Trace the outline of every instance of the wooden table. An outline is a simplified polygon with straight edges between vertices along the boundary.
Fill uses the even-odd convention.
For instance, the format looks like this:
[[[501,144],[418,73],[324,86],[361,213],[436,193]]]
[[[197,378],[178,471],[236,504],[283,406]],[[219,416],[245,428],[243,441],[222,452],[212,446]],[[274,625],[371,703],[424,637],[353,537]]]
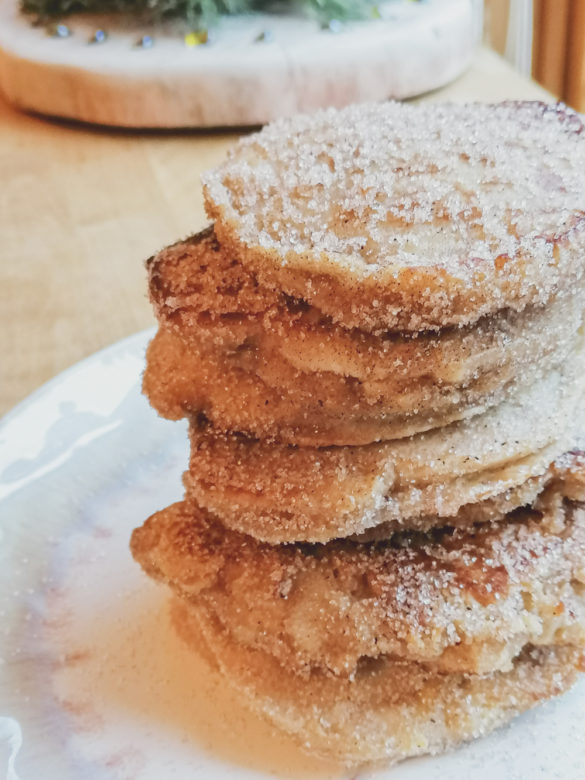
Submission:
[[[18,113],[0,100],[0,244],[2,261],[0,265],[0,415],[53,375],[100,348],[155,323],[147,300],[143,260],[166,244],[201,228],[206,223],[199,181],[201,172],[219,162],[236,135],[224,132],[128,133],[55,122]],[[497,100],[509,98],[550,99],[544,90],[518,75],[492,51],[481,50],[472,69],[455,83],[423,99],[432,100]]]

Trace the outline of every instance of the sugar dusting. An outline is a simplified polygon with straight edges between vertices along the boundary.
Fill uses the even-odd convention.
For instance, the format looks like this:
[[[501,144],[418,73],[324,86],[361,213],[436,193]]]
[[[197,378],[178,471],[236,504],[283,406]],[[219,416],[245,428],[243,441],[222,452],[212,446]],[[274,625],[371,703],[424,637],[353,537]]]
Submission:
[[[114,493],[95,503],[91,517],[59,542],[60,568],[57,581],[48,590],[41,640],[50,661],[51,707],[67,720],[66,751],[77,760],[84,777],[146,780],[164,777],[191,778],[198,772],[202,777],[241,780],[273,776],[314,780],[340,780],[346,775],[334,765],[306,757],[291,740],[250,714],[197,650],[197,642],[188,647],[174,628],[166,594],[144,579],[128,551],[128,537],[133,522],[155,495],[168,497],[176,488],[165,468],[157,477],[128,483],[123,497]],[[161,454],[153,453],[153,463]]]
[[[180,503],[158,513],[133,536],[133,553],[150,575],[171,585],[181,596],[204,604],[239,641],[271,653],[286,667],[304,675],[316,667],[342,675],[354,674],[362,661],[388,654],[393,657],[425,662],[449,671],[456,655],[459,671],[482,672],[505,667],[525,644],[585,643],[585,514],[556,498],[543,513],[522,511],[502,522],[463,530],[448,529],[430,534],[405,533],[388,542],[364,543],[340,539],[324,545],[268,545],[227,529],[213,516]]]
[[[239,236],[244,243],[277,250],[284,260],[289,252],[349,257],[353,266],[385,267],[438,266],[462,278],[471,277],[482,263],[498,258],[502,266],[519,254],[526,254],[532,262],[549,263],[554,255],[551,239],[572,229],[575,217],[585,212],[585,147],[581,118],[570,109],[534,103],[508,103],[496,105],[416,105],[391,103],[352,106],[340,111],[331,110],[274,122],[259,133],[238,142],[223,165],[203,178],[210,198],[227,207],[230,216],[237,216]]]
[[[270,295],[283,293],[339,323],[378,335],[385,329],[419,331],[478,322],[481,316],[542,303],[582,282],[585,239],[585,153],[580,116],[566,107],[512,102],[495,106],[416,106],[392,104],[359,106],[280,121],[241,142],[221,167],[204,178],[206,201],[219,241],[235,256],[228,275],[238,276],[237,265],[252,271],[253,287],[227,285],[226,296],[256,302],[255,312],[282,303]],[[254,653],[267,653],[278,693],[272,705],[273,713],[285,705],[284,730],[304,736],[325,733],[329,752],[339,735],[331,725],[346,706],[341,690],[357,691],[355,682],[410,661],[413,675],[427,676],[427,665],[450,655],[439,673],[448,696],[435,692],[430,698],[447,733],[480,737],[508,717],[566,689],[582,664],[584,605],[582,514],[559,493],[545,507],[506,516],[502,524],[465,531],[441,531],[438,539],[408,534],[385,543],[339,540],[324,545],[266,545],[213,523],[201,523],[196,506],[176,505],[157,515],[165,528],[159,533],[155,517],[133,536],[133,551],[150,575],[168,582],[209,614],[228,644],[233,643],[250,664],[233,655],[227,665],[215,654],[228,680],[243,673],[253,700],[265,681],[250,659]],[[249,371],[232,382],[221,368],[196,358],[203,385],[214,388],[216,406],[221,389],[226,405],[248,406],[250,419],[274,416],[272,400],[259,401],[260,391],[234,402],[232,386],[268,381],[270,366],[254,359],[257,337],[247,338],[239,358]],[[407,716],[409,748],[366,753],[384,728],[367,731],[363,725],[376,711],[377,696],[399,697],[400,684],[381,679],[364,700],[366,721],[353,724],[350,738],[365,743],[353,756],[404,755],[439,750],[452,743],[418,736],[416,721]],[[320,675],[333,698],[321,701],[319,692],[307,692],[313,707],[295,707],[301,686]],[[309,723],[323,702],[332,714],[303,729],[291,723],[301,717]],[[200,396],[191,408],[203,421],[218,424]],[[487,442],[488,450],[517,445],[514,422],[502,442]],[[292,707],[279,694],[285,669],[291,680]],[[298,390],[303,374],[290,371],[282,385]],[[326,409],[332,383],[319,388],[320,404]],[[411,708],[417,704],[410,679],[404,688]],[[431,460],[428,467],[445,477],[445,463]],[[405,723],[388,730],[394,742]],[[242,415],[225,426],[241,430]],[[413,417],[424,414],[423,402],[411,410]],[[181,312],[175,309],[177,331],[181,339]],[[516,368],[529,386],[535,380]]]

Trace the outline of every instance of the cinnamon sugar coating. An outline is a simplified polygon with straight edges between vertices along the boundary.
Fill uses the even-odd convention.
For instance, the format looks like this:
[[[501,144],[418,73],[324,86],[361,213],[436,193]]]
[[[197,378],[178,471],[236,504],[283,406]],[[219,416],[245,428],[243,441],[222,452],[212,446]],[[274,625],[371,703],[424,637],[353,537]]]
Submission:
[[[417,331],[477,321],[480,317],[507,308],[519,311],[528,305],[547,302],[558,290],[569,289],[582,279],[585,260],[585,138],[581,116],[564,105],[513,101],[492,105],[409,104],[391,103],[360,105],[277,121],[234,145],[226,161],[203,177],[206,208],[221,243],[257,274],[262,285],[304,299],[346,326]]]
[[[303,749],[353,766],[383,762],[388,766],[409,757],[445,752],[468,740],[482,737],[545,700],[561,694],[570,688],[585,667],[583,651],[572,646],[528,648],[516,658],[508,671],[479,675],[457,673],[439,674],[418,664],[398,661],[389,656],[364,664],[353,679],[333,677],[316,672],[305,680],[281,665],[269,654],[246,646],[233,640],[204,609],[192,606],[176,614],[185,629],[183,635],[191,635],[195,650],[200,649],[202,636],[208,654],[216,661],[227,682],[238,690],[251,708],[297,739]]]
[[[385,532],[464,523],[478,511],[493,515],[532,501],[535,493],[560,474],[554,460],[585,442],[585,414],[582,360],[575,361],[481,415],[408,438],[357,447],[295,447],[231,434],[223,435],[202,423],[191,425],[191,457],[185,480],[187,495],[219,515],[226,525],[272,543],[295,541],[326,541],[336,537],[362,533],[384,525]]]
[[[149,262],[150,292],[162,328],[149,351],[144,388],[159,413],[173,418],[202,411],[212,419],[217,428],[243,430],[253,435],[277,437],[297,444],[355,444],[407,435],[474,414],[501,400],[519,380],[526,384],[567,359],[583,319],[585,292],[581,287],[550,302],[547,307],[533,307],[518,315],[508,310],[466,328],[447,328],[437,334],[369,333],[335,324],[316,308],[283,295],[272,298],[231,254],[220,247],[211,229],[160,253]]]
[[[292,672],[305,675],[316,669],[343,676],[353,675],[364,660],[386,655],[423,664],[440,672],[484,673],[510,669],[513,660],[526,645],[585,645],[585,511],[555,491],[543,498],[541,511],[521,510],[506,517],[503,522],[475,526],[469,529],[441,529],[430,535],[404,534],[384,542],[333,541],[325,545],[268,545],[223,527],[213,515],[185,501],[155,514],[132,535],[132,553],[149,575],[170,585],[179,595],[208,611],[240,643],[269,653]]]
[[[148,262],[149,292],[160,327],[148,350],[142,388],[156,410],[169,419],[189,418],[191,451],[183,500],[155,514],[132,534],[131,551],[146,573],[177,593],[176,620],[182,634],[202,646],[248,703],[311,750],[355,765],[438,752],[487,733],[533,705],[566,690],[585,667],[585,137],[582,117],[561,104],[510,102],[496,105],[368,104],[282,120],[240,140],[224,163],[204,177],[204,196],[212,227],[162,251]]]

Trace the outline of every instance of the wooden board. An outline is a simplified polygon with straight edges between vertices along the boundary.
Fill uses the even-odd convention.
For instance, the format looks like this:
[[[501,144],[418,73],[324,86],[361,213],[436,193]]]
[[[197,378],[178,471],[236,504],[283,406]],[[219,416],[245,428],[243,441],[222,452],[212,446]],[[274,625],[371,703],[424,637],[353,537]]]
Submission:
[[[336,33],[322,29],[315,21],[291,16],[261,15],[223,19],[210,43],[190,48],[176,29],[167,26],[156,30],[114,17],[79,17],[67,22],[74,35],[63,39],[50,37],[18,12],[15,0],[6,0],[0,7],[0,86],[10,101],[26,110],[107,125],[129,127],[196,127],[257,125],[281,116],[332,105],[339,106],[358,101],[410,97],[439,87],[453,80],[468,67],[481,32],[481,0],[428,0],[422,4],[403,0],[380,4],[382,19],[349,24]],[[99,26],[110,33],[104,43],[88,45],[91,35]],[[156,39],[153,48],[138,49],[135,42],[147,32]],[[271,40],[256,41],[261,32],[270,32]]]
[[[570,0],[536,0],[534,7],[535,12],[534,23],[535,32],[534,36],[533,73],[534,77],[557,97],[565,98],[566,55],[569,31],[569,22]]]

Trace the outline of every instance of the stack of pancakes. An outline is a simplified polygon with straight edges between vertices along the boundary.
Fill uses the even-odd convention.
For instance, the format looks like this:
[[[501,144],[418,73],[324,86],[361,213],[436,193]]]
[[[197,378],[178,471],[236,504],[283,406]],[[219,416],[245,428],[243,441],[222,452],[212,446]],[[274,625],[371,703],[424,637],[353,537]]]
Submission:
[[[539,701],[567,690],[585,663],[585,422],[585,131],[579,116],[565,107],[523,102],[494,105],[390,105],[356,106],[277,122],[238,143],[222,166],[204,177],[204,191],[212,228],[163,251],[149,262],[150,290],[160,327],[149,349],[143,389],[160,415],[190,420],[191,453],[183,501],[157,513],[132,535],[132,552],[148,574],[167,583],[185,600],[184,620],[192,621],[226,677],[257,708],[308,748],[353,764],[435,752],[488,732]]]

